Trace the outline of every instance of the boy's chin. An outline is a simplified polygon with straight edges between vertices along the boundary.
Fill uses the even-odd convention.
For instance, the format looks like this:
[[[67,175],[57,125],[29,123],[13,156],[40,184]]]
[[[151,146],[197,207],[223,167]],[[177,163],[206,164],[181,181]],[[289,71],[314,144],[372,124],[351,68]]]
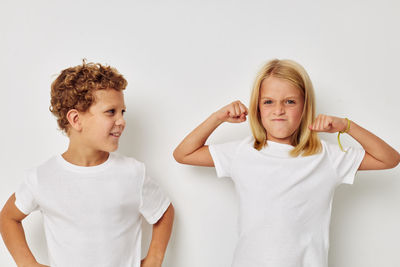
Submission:
[[[103,152],[109,152],[107,153],[114,152],[118,149],[118,145],[114,146],[113,146],[105,148],[102,149]]]
[[[112,148],[108,151],[106,152],[115,152],[118,148],[118,146],[117,146],[113,148]]]

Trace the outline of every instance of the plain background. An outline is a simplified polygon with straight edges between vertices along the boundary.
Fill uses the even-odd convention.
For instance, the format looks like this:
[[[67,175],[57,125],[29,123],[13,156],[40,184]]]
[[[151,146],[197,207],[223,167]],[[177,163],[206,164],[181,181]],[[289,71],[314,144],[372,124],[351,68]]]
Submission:
[[[116,67],[130,82],[125,93],[127,127],[121,140],[119,151],[146,163],[149,171],[171,197],[176,209],[174,230],[164,264],[168,267],[229,267],[237,237],[237,201],[232,182],[228,179],[216,179],[215,169],[179,165],[172,157],[173,150],[182,138],[214,111],[236,99],[248,104],[250,89],[257,71],[267,61],[274,58],[294,59],[305,67],[314,83],[318,113],[348,117],[379,136],[399,151],[399,122],[400,2],[396,0],[339,1],[168,1],[1,1],[0,8],[0,23],[1,127],[0,136],[2,152],[0,156],[1,171],[0,202],[1,206],[21,183],[24,170],[36,166],[55,154],[65,152],[69,140],[57,129],[56,121],[49,111],[50,84],[62,69],[80,64],[83,58]],[[331,227],[330,267],[400,267],[399,249],[400,231],[400,167],[391,170],[358,172],[354,186],[340,186],[335,195]],[[40,213],[35,212],[24,221],[28,241],[38,260],[47,264],[47,254]],[[238,125],[224,124],[210,137],[209,143],[232,141],[250,134],[248,123]],[[14,266],[12,258],[0,241],[0,266]],[[144,247],[148,244],[150,226],[145,225]],[[342,141],[347,145],[359,145],[346,135]],[[335,142],[336,135],[323,134],[323,139]]]

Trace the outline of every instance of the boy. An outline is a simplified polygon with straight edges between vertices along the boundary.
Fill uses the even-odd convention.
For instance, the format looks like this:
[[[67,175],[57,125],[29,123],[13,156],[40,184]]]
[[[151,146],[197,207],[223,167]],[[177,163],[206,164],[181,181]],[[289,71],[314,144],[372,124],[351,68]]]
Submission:
[[[0,224],[3,240],[18,266],[46,266],[37,263],[27,244],[21,222],[31,211],[38,210],[42,212],[51,267],[98,267],[102,266],[113,267],[160,267],[162,263],[171,232],[174,214],[173,207],[168,199],[156,184],[146,175],[144,164],[134,159],[113,153],[118,147],[119,138],[125,127],[124,113],[125,109],[123,91],[128,83],[116,69],[98,64],[87,63],[64,70],[51,85],[51,112],[57,117],[58,125],[67,135],[70,142],[66,152],[51,158],[46,162],[30,171],[18,190],[8,200],[0,214]],[[140,262],[141,248],[141,214],[153,227],[152,241],[146,258]]]

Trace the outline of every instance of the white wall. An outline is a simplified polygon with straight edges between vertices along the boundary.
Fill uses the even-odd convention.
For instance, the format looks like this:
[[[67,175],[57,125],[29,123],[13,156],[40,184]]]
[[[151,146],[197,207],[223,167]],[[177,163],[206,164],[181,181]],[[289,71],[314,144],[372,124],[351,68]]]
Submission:
[[[288,58],[296,60],[308,70],[316,90],[318,112],[341,116],[347,116],[384,139],[396,149],[400,151],[399,124],[400,1],[394,0],[344,1],[320,1],[316,0],[296,1],[115,1],[16,1],[2,0],[0,4],[0,58],[1,92],[0,102],[1,126],[0,136],[2,152],[0,156],[1,171],[0,204],[3,205],[21,182],[23,171],[40,163],[56,153],[62,153],[67,148],[67,138],[56,129],[56,122],[48,110],[50,83],[63,68],[80,64],[82,58],[115,66],[129,81],[125,96],[127,107],[127,128],[121,141],[120,152],[145,162],[150,172],[170,195],[176,208],[176,220],[164,267],[229,267],[236,238],[237,199],[230,179],[216,179],[214,169],[179,165],[172,159],[172,151],[184,136],[215,110],[238,98],[248,104],[251,85],[258,69],[266,61],[273,58]],[[400,238],[400,214],[398,206],[400,199],[400,167],[392,170],[359,172],[354,186],[340,186],[335,196],[331,228],[330,267],[391,267],[400,266],[397,243]],[[28,217],[24,223],[29,243],[38,259],[47,263],[46,249],[40,214],[36,213]],[[250,133],[248,125],[227,125],[220,127],[211,137],[210,142],[223,142],[240,138]],[[0,266],[15,266],[4,245],[0,241]],[[335,141],[335,135],[323,135],[324,139]],[[349,137],[342,142],[357,145]],[[148,239],[150,226],[145,226]]]

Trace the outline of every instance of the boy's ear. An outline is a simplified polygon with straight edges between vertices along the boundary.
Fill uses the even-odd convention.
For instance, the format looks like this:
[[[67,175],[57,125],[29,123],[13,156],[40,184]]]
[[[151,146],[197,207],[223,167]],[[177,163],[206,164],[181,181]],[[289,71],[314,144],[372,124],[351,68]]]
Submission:
[[[79,113],[76,109],[72,109],[70,110],[69,110],[66,116],[71,128],[79,132],[80,130],[81,132],[82,127],[80,119]]]

